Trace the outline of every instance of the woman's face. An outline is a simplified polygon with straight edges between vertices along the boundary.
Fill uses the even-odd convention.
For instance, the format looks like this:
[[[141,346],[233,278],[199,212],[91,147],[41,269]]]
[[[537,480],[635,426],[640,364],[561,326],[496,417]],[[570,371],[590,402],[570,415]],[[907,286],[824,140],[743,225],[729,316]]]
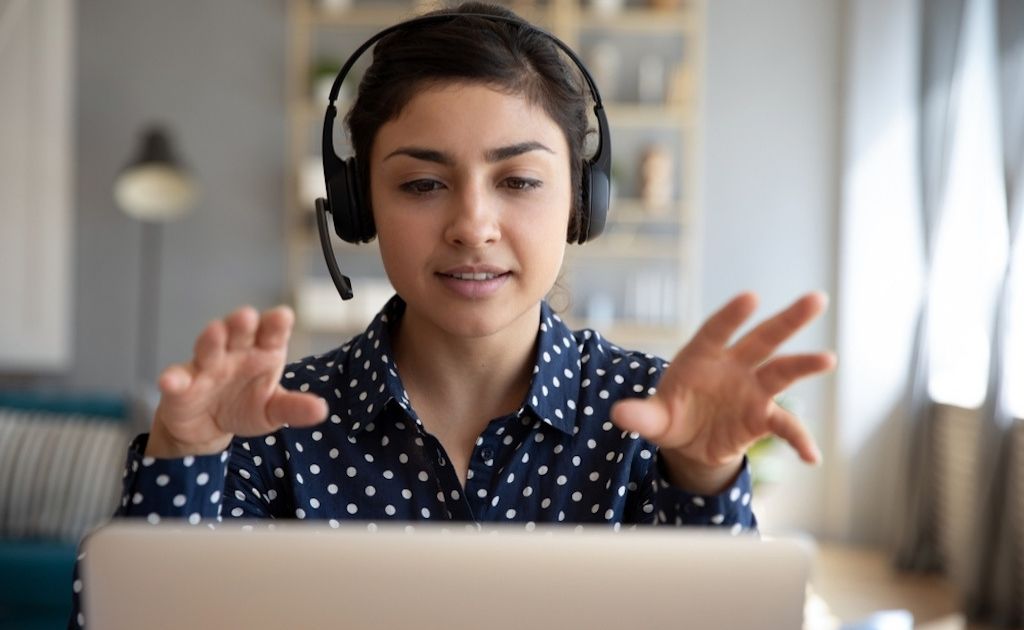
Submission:
[[[540,108],[518,95],[509,95],[479,84],[456,83],[434,86],[417,93],[396,118],[379,128],[371,153],[371,196],[380,249],[388,277],[408,306],[405,317],[455,336],[478,337],[496,334],[515,324],[536,331],[539,303],[555,282],[563,259],[571,199],[568,146],[561,128]]]

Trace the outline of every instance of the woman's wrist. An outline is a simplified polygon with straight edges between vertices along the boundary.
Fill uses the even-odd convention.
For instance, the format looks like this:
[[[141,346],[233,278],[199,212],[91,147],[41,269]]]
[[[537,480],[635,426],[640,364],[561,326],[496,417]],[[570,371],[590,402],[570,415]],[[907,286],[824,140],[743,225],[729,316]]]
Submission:
[[[733,461],[715,466],[710,466],[671,452],[666,450],[660,450],[658,455],[663,474],[671,484],[678,488],[694,494],[709,495],[716,495],[722,493],[733,484],[741,471],[743,460],[742,456]]]
[[[220,453],[227,449],[233,437],[230,433],[213,440],[201,443],[187,443],[179,441],[169,434],[162,422],[156,419],[153,423],[146,446],[144,456],[162,459],[176,459],[188,456],[198,456],[216,454]]]

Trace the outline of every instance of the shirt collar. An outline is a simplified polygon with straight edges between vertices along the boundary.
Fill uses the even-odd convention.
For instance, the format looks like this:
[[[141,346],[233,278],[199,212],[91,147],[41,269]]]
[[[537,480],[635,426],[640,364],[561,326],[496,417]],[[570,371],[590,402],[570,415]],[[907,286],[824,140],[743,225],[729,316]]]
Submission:
[[[346,355],[342,376],[350,419],[349,433],[362,432],[390,404],[397,404],[415,422],[420,423],[410,405],[408,395],[400,380],[393,356],[389,324],[403,317],[406,303],[396,294],[386,303],[364,332],[354,338],[340,350]],[[542,301],[532,381],[523,404],[516,416],[531,414],[537,419],[567,434],[573,434],[576,422],[576,401],[579,397],[581,362],[579,348],[572,332],[547,304]]]
[[[569,434],[573,434],[576,423],[576,402],[579,398],[581,362],[580,351],[573,333],[553,311],[547,302],[542,302],[538,334],[538,341],[532,380],[521,413],[528,410],[541,421]]]

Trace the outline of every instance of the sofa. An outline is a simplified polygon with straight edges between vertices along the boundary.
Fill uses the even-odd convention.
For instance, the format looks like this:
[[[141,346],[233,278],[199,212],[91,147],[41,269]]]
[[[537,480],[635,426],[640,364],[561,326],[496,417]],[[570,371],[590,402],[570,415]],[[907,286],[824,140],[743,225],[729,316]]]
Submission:
[[[127,397],[100,395],[78,395],[0,391],[0,629],[65,628],[70,611],[71,577],[79,541],[86,532],[110,519],[120,495],[120,482],[127,443],[137,430],[135,405]]]

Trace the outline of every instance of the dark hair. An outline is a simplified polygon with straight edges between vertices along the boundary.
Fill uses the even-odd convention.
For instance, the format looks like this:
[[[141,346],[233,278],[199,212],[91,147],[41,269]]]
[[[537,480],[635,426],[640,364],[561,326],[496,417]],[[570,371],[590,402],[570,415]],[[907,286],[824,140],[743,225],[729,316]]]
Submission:
[[[567,239],[575,243],[580,224],[583,150],[588,128],[587,111],[589,94],[575,66],[563,54],[549,36],[533,27],[507,8],[477,2],[465,2],[455,7],[436,10],[425,15],[485,14],[514,19],[522,22],[525,27],[501,21],[465,16],[442,22],[410,27],[385,36],[374,46],[372,62],[360,82],[356,100],[346,119],[358,167],[364,201],[369,203],[370,155],[374,139],[381,126],[397,117],[410,100],[426,85],[454,81],[481,83],[508,93],[523,95],[532,103],[541,107],[563,131],[569,148],[572,200]]]

